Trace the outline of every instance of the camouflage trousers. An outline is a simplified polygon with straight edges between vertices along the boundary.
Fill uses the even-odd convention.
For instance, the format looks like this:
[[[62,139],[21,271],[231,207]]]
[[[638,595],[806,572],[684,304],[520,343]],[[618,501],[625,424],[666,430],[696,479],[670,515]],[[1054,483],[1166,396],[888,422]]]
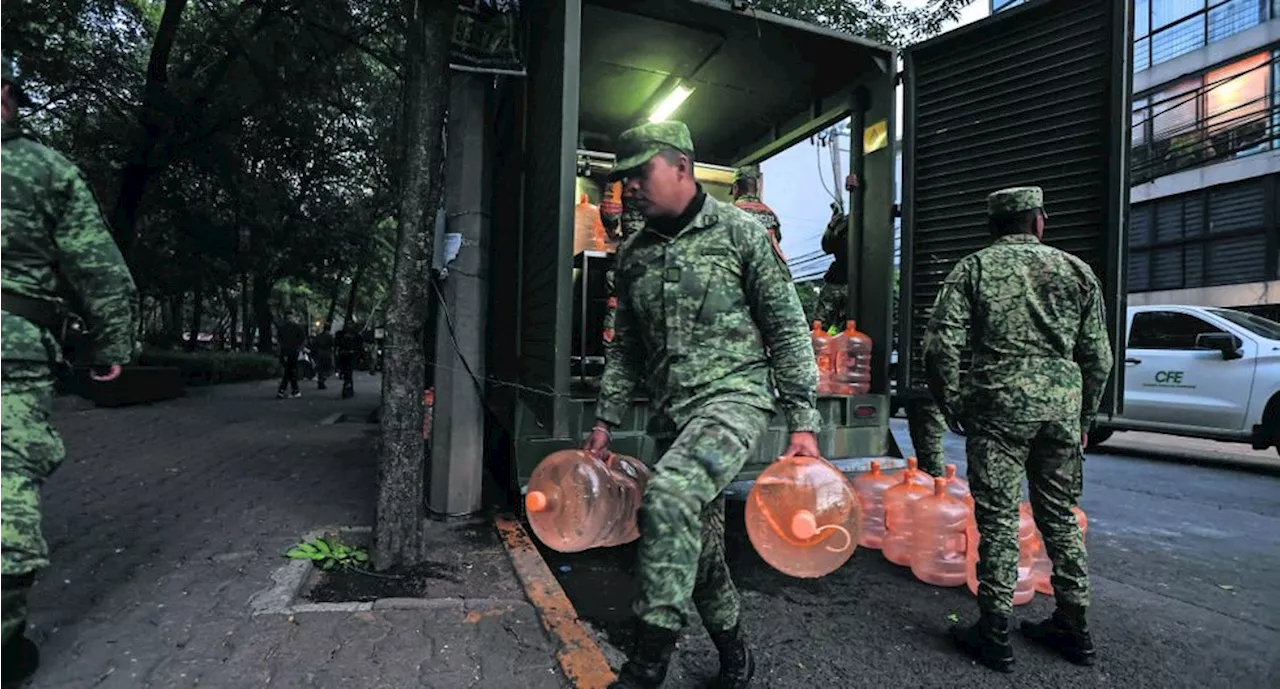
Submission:
[[[846,312],[847,308],[848,290],[847,285],[824,282],[819,293],[814,317],[821,322],[826,329],[834,325],[843,330],[847,319]]]
[[[946,421],[939,408],[927,394],[920,397],[914,397],[907,402],[907,410],[909,434],[917,457],[919,468],[935,477],[944,477],[945,461],[943,449],[943,439],[947,429]]]
[[[633,609],[644,623],[672,630],[680,630],[687,621],[687,607],[691,600],[708,630],[721,633],[737,626],[740,610],[740,598],[731,578],[724,551],[725,501],[723,490],[734,479],[765,433],[770,413],[735,402],[710,403],[680,431],[675,440],[659,440],[660,457],[645,491],[639,520],[641,535],[636,569],[640,593]]]
[[[603,321],[602,338],[606,348],[613,341],[617,307],[618,302],[615,292],[616,278],[614,270],[611,268],[605,272],[605,286],[607,298],[606,309]]]
[[[1089,604],[1087,558],[1083,537],[1072,510],[1077,504],[1082,488],[1083,459],[1079,421],[1014,422],[985,420],[971,424],[967,439],[968,478],[975,503],[975,515],[980,538],[977,569],[979,608],[1007,615],[1012,611],[1019,557],[1018,528],[1023,476],[1027,478],[1034,517],[1053,568],[1052,582],[1058,602],[1085,606]]]
[[[36,571],[48,565],[48,549],[41,530],[40,488],[64,458],[64,445],[51,423],[54,377],[48,363],[8,361],[2,364],[3,377],[0,392],[2,403],[0,442],[2,449],[0,495],[3,589],[3,640],[7,641],[25,625],[27,596]]]

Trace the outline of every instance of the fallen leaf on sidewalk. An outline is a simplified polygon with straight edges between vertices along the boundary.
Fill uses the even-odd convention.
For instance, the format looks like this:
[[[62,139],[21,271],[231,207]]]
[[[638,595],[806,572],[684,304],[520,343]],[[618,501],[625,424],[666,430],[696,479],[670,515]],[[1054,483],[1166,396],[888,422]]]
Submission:
[[[1234,585],[1224,584],[1218,584],[1217,586],[1221,589],[1226,591],[1233,592],[1237,589]]]

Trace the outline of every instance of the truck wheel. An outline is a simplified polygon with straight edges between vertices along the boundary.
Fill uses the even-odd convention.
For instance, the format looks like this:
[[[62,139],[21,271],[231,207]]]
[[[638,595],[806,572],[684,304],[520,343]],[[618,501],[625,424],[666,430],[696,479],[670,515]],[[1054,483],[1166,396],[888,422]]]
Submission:
[[[1112,435],[1114,431],[1110,428],[1100,427],[1094,429],[1088,433],[1088,444],[1089,448],[1101,445],[1107,441]]]

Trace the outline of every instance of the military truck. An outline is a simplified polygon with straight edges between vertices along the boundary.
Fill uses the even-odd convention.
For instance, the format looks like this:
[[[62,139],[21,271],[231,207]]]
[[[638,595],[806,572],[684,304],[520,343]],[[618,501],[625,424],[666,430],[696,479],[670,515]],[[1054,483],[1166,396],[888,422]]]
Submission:
[[[730,3],[701,0],[532,0],[526,3],[528,75],[506,99],[495,122],[504,154],[496,174],[507,201],[494,208],[495,233],[490,291],[494,324],[489,372],[504,383],[489,385],[491,462],[506,462],[521,485],[539,460],[553,450],[579,445],[594,421],[593,353],[595,280],[609,257],[573,255],[574,207],[580,193],[598,194],[618,133],[648,118],[678,118],[692,129],[701,180],[713,195],[724,195],[733,167],[759,162],[845,119],[853,132],[849,166],[860,182],[849,196],[849,312],[874,342],[871,390],[866,395],[822,397],[820,445],[827,458],[902,456],[889,430],[889,356],[895,324],[892,300],[895,243],[896,85],[906,86],[903,158],[901,343],[900,390],[920,384],[920,336],[940,281],[960,257],[986,245],[985,194],[1003,186],[1038,184],[1045,188],[1052,220],[1048,240],[1087,259],[1106,283],[1109,314],[1121,333],[1130,75],[1127,4],[1101,0],[1044,0],[1019,7],[903,51],[905,70],[899,71],[899,52],[888,46]],[[638,398],[612,442],[616,450],[653,462],[647,400]],[[739,479],[751,479],[784,448],[787,433],[781,415]]]

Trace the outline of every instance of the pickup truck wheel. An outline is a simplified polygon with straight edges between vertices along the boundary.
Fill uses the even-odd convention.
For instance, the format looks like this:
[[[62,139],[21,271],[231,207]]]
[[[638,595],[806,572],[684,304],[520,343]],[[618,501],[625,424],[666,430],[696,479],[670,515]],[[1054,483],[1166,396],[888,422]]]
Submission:
[[[1095,428],[1088,433],[1088,444],[1089,448],[1101,445],[1107,441],[1112,435],[1114,431],[1109,428]]]

